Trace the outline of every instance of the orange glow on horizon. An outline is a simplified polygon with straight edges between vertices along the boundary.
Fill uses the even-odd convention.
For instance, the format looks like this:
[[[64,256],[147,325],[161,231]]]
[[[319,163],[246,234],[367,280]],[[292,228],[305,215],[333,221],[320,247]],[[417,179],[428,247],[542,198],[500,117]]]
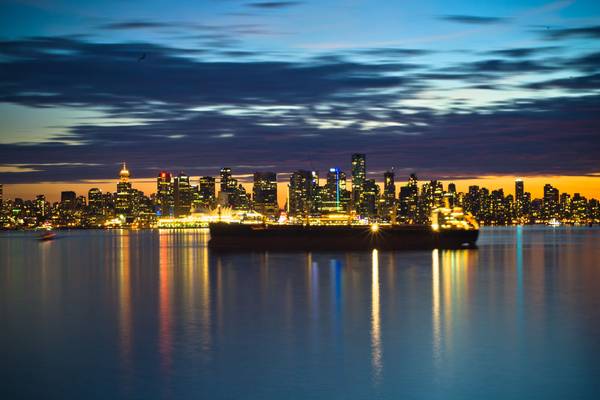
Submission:
[[[70,190],[75,191],[79,195],[87,196],[88,190],[95,187],[103,191],[115,192],[118,179],[111,180],[94,180],[79,182],[46,182],[22,184],[4,184],[4,199],[11,199],[15,198],[32,199],[39,194],[45,194],[48,201],[55,202],[60,200],[60,192]],[[587,198],[600,198],[600,176],[518,176],[524,181],[525,191],[531,193],[533,198],[541,198],[543,194],[543,186],[548,183],[558,188],[561,193],[565,192],[570,194],[579,193]],[[505,195],[514,194],[516,176],[483,176],[473,179],[442,180],[445,190],[448,183],[455,182],[458,192],[467,192],[469,185],[476,185],[493,190],[502,188]],[[149,195],[156,192],[156,178],[139,178],[130,180],[134,188],[138,189]],[[287,181],[279,180],[277,184],[278,190],[278,200],[280,207],[284,206],[287,196]],[[400,187],[406,183],[408,177],[396,176],[396,189],[398,194]],[[248,193],[252,193],[252,182],[241,182],[246,189]],[[200,176],[192,176],[191,181],[196,185]],[[219,192],[219,185],[217,181],[216,191]],[[348,188],[350,189],[350,179],[348,179]],[[382,187],[382,182],[377,183]],[[423,180],[419,183],[427,182]]]

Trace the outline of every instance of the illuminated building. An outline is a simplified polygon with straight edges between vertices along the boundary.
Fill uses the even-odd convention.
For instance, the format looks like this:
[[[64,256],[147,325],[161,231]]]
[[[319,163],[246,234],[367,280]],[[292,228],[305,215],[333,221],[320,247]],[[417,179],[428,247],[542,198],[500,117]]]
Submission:
[[[288,215],[295,217],[305,217],[316,213],[317,208],[318,182],[318,174],[314,171],[298,170],[291,174],[290,178],[290,182],[288,186]]]
[[[366,180],[366,155],[364,154],[356,153],[352,155],[352,172],[352,201],[354,210],[359,214],[363,212],[364,206],[362,203],[362,194],[364,189],[364,185]]]
[[[361,196],[361,216],[371,219],[375,219],[378,213],[377,206],[379,195],[379,186],[376,184],[374,179],[368,179],[364,181],[363,190]]]
[[[346,188],[346,174],[338,168],[330,168],[326,178],[326,183],[319,192],[320,195],[318,201],[320,209],[322,213],[343,213],[348,211],[350,197],[350,193]]]
[[[415,174],[411,174],[408,181],[407,185],[401,187],[399,197],[399,203],[397,220],[401,223],[415,223],[418,219],[418,205],[419,201],[418,196],[418,179]]]
[[[160,216],[174,216],[174,189],[171,174],[165,171],[161,171],[157,178],[157,189],[156,196],[157,214]]]
[[[517,218],[521,218],[524,214],[524,183],[522,179],[518,178],[515,181],[515,211]]]
[[[174,179],[174,196],[175,216],[178,217],[184,216],[190,214],[192,201],[193,197],[192,188],[190,184],[190,179],[187,175],[182,172],[180,172],[178,176]]]
[[[66,209],[74,209],[76,205],[76,193],[73,191],[65,191],[61,192],[61,208]]]
[[[381,216],[384,221],[388,221],[395,222],[396,208],[396,188],[394,178],[394,171],[388,171],[384,173],[384,186],[382,199]]]
[[[559,198],[559,191],[550,184],[546,184],[544,187],[543,207],[542,212],[542,216],[545,220],[549,220],[557,217],[558,212]]]
[[[38,195],[36,196],[35,205],[35,214],[39,221],[44,220],[45,220],[48,215],[50,210],[49,208],[49,204],[46,200],[45,196],[43,195]]]
[[[230,168],[225,167],[220,170],[220,191],[218,197],[218,204],[224,207],[230,207],[234,209],[249,209],[249,200],[246,192],[242,185],[238,185],[237,179],[233,178],[232,172]]]
[[[120,179],[117,185],[117,190],[115,206],[115,211],[118,216],[122,216],[127,219],[132,217],[132,210],[131,191],[132,187],[129,181],[130,177],[130,173],[124,162],[119,173]]]
[[[277,201],[277,185],[276,174],[273,172],[254,172],[253,191],[253,205],[255,211],[265,216],[274,217],[278,215],[279,211],[279,207]]]
[[[195,209],[201,208],[206,210],[210,210],[214,208],[216,204],[215,189],[215,178],[207,176],[200,177],[198,189],[198,202]]]
[[[1,209],[3,205],[3,184],[0,184],[0,212],[2,211]]]
[[[93,188],[88,191],[88,204],[90,213],[96,215],[102,215],[104,210],[104,198],[100,189],[96,188]]]

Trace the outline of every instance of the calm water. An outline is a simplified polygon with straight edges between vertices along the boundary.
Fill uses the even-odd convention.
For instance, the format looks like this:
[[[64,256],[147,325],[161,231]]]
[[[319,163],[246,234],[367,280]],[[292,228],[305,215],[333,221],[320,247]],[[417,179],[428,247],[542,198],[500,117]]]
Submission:
[[[31,233],[0,233],[0,398],[87,398],[320,399],[599,399],[600,391],[600,229],[572,228],[512,228],[483,230],[477,250],[390,253],[386,252],[289,254],[267,253],[216,255],[207,250],[207,231],[77,231],[61,233],[61,240],[39,243]]]

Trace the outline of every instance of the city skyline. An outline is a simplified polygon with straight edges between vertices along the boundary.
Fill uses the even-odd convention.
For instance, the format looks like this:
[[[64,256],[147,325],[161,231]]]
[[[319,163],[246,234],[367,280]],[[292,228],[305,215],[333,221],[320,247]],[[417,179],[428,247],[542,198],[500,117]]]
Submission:
[[[324,175],[312,170],[298,169],[290,174],[278,174],[273,171],[254,171],[251,184],[242,184],[231,167],[221,167],[218,176],[191,177],[182,171],[175,174],[165,170],[159,171],[154,180],[154,190],[145,191],[132,182],[133,170],[123,162],[118,173],[115,189],[103,190],[96,186],[78,193],[63,186],[59,202],[54,202],[41,192],[33,199],[11,199],[4,195],[4,187],[0,184],[0,224],[3,228],[72,227],[132,227],[205,226],[216,218],[221,219],[223,209],[228,220],[241,222],[304,223],[310,218],[321,223],[340,223],[433,224],[437,210],[455,210],[485,225],[506,225],[548,223],[592,224],[600,222],[600,204],[595,196],[588,197],[577,192],[568,193],[551,181],[544,183],[542,196],[532,194],[526,181],[520,177],[513,181],[513,191],[479,185],[470,185],[465,189],[457,187],[456,183],[437,180],[423,180],[413,173],[403,179],[392,169],[383,173],[383,183],[378,183],[372,176],[381,172],[369,173],[370,160],[365,153],[353,153],[350,158],[350,170],[347,174],[342,167],[330,167]],[[287,181],[284,191],[279,187]]]

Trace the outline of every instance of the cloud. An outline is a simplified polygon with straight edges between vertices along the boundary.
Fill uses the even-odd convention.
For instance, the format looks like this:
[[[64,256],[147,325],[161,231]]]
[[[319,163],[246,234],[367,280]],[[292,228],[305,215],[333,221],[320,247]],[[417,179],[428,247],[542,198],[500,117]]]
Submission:
[[[499,56],[513,58],[526,58],[562,49],[557,46],[543,46],[541,47],[534,47],[512,48],[496,50],[491,51],[484,53]]]
[[[583,38],[600,39],[600,25],[595,26],[590,26],[574,28],[556,29],[552,29],[549,27],[538,31],[547,39],[552,40],[566,39],[577,38]]]
[[[150,21],[126,21],[124,22],[120,22],[110,23],[99,26],[100,29],[111,30],[135,30],[146,29],[163,28],[167,28],[172,27],[172,24]]]
[[[280,9],[295,6],[302,4],[302,2],[296,1],[268,1],[266,2],[258,2],[248,3],[247,6],[249,7],[263,9]]]
[[[504,23],[509,21],[509,18],[497,17],[476,16],[470,15],[445,15],[438,18],[445,21],[460,23],[472,25],[484,25]]]
[[[255,58],[239,60],[237,53],[223,62],[223,48],[197,58],[185,49],[146,43],[91,43],[77,38],[33,38],[0,42],[0,102],[15,103],[30,107],[67,107],[98,110],[105,121],[131,119],[134,123],[123,126],[89,120],[76,121],[50,142],[0,144],[0,158],[4,166],[20,165],[33,170],[19,173],[0,172],[0,180],[6,183],[113,178],[119,161],[126,160],[137,177],[154,177],[158,169],[177,170],[183,165],[187,174],[216,174],[220,165],[270,165],[279,173],[301,168],[325,169],[333,165],[349,166],[349,154],[360,150],[368,153],[370,169],[409,168],[425,175],[456,176],[547,173],[580,174],[597,172],[600,159],[600,95],[583,96],[580,88],[597,89],[599,78],[593,72],[570,80],[552,79],[518,87],[523,98],[494,102],[475,108],[467,103],[473,99],[445,98],[446,85],[467,83],[484,89],[499,89],[497,82],[510,74],[562,72],[566,65],[576,65],[577,58],[553,61],[520,59],[486,58],[442,68],[384,60],[361,62],[349,58],[348,53],[334,53],[327,57],[266,61],[257,53]],[[555,88],[565,95],[539,100],[537,89]],[[438,98],[446,103],[441,109],[432,105]],[[404,101],[424,100],[418,105],[404,105]],[[143,62],[136,61],[141,51],[148,54]],[[592,53],[586,64],[591,66],[595,59]]]

